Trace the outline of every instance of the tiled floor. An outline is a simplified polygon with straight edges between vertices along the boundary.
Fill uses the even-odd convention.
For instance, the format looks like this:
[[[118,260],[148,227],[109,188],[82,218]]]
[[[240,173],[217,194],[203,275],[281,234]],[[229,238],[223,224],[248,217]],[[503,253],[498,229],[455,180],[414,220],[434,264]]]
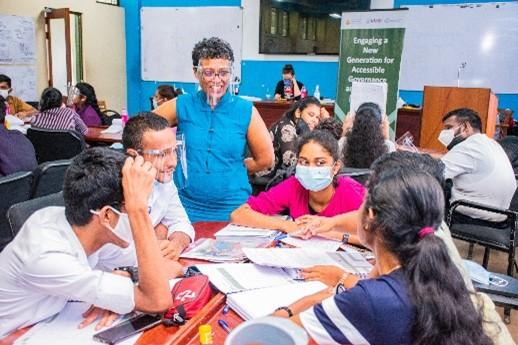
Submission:
[[[491,271],[505,274],[507,269],[507,254],[503,252],[492,250],[491,253],[488,268],[489,271]],[[511,323],[507,325],[510,332],[514,340],[514,341],[518,343],[518,310],[513,310],[511,313]],[[469,245],[466,242],[454,240],[463,258],[465,258],[468,252]],[[483,251],[484,253],[483,247],[479,246],[475,246],[473,260],[482,265]],[[503,308],[497,307],[497,310],[503,318]],[[517,276],[516,272],[514,276]]]

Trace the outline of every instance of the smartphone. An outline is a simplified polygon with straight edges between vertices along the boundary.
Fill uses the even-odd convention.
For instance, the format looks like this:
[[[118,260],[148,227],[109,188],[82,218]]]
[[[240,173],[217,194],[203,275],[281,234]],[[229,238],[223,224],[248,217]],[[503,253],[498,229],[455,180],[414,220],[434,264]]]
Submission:
[[[115,344],[135,334],[153,327],[161,323],[161,316],[155,315],[142,314],[131,318],[123,322],[108,329],[98,333],[93,336],[93,339],[99,342],[107,344]]]

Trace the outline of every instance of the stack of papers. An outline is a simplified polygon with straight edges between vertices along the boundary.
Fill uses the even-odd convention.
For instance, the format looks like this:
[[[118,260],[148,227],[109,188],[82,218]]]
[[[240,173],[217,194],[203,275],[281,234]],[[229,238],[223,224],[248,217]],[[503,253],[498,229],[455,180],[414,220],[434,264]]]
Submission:
[[[216,233],[215,234],[216,239],[234,239],[238,238],[241,239],[245,239],[254,237],[274,239],[280,232],[276,230],[265,229],[261,228],[257,228],[241,226],[233,224],[229,224]]]
[[[376,103],[380,107],[382,115],[386,113],[387,94],[388,88],[387,83],[376,83],[356,82],[352,82],[351,92],[350,99],[350,110],[351,114],[355,114],[359,106],[364,103],[369,102]]]
[[[182,258],[196,259],[214,262],[237,262],[244,261],[246,258],[242,250],[241,244],[238,242],[217,240],[209,238],[202,238],[197,240],[184,252],[179,256]]]
[[[318,249],[329,252],[336,251],[340,246],[342,242],[320,237],[313,237],[309,239],[304,239],[288,235],[286,238],[281,239],[282,242],[291,245],[295,247],[304,248],[309,248]]]
[[[326,284],[316,281],[303,282],[281,286],[252,290],[231,294],[227,295],[227,304],[240,316],[245,320],[249,320],[266,316],[271,314],[280,306],[286,306],[291,304],[302,298],[321,291],[327,288]]]
[[[317,250],[308,248],[244,248],[243,250],[248,259],[256,264],[273,267],[300,268],[304,268],[319,265],[333,265],[341,268],[346,271],[361,277],[367,277],[373,266],[360,254],[353,252],[325,252],[321,250]]]
[[[229,263],[231,264],[204,264],[196,265],[200,272],[208,276],[211,283],[220,291],[225,294],[238,292],[255,289],[293,284],[296,282],[289,273],[281,268],[277,268],[261,266],[249,263],[244,264]]]
[[[114,119],[109,127],[101,132],[101,133],[106,134],[113,134],[122,133],[123,131],[123,127],[122,120],[120,119]]]

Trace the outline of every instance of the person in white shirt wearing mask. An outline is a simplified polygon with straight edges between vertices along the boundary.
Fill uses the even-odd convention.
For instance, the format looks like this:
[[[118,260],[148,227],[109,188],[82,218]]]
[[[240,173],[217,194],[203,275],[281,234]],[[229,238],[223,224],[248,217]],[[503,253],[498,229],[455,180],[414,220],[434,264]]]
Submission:
[[[503,209],[508,209],[517,186],[512,167],[507,156],[501,146],[494,140],[481,132],[481,119],[476,111],[466,108],[461,108],[449,112],[442,118],[443,128],[438,139],[448,149],[448,153],[444,155],[441,159],[445,166],[445,178],[453,180],[453,187],[450,202],[462,199]],[[456,216],[461,223],[473,223],[473,218],[498,222],[505,220],[505,216],[473,209],[458,207]]]
[[[141,156],[158,170],[152,193],[148,203],[152,223],[155,228],[160,248],[164,257],[170,259],[177,259],[181,253],[194,239],[195,233],[185,210],[180,201],[177,189],[172,179],[172,175],[177,165],[176,144],[176,137],[174,132],[170,127],[166,119],[151,112],[142,112],[133,117],[126,123],[122,137],[123,145],[126,153],[132,156]]]
[[[97,329],[111,324],[116,317],[115,313],[124,314],[135,310],[150,313],[164,312],[172,302],[168,281],[169,277],[180,275],[179,265],[162,258],[148,212],[147,200],[152,191],[156,169],[141,157],[126,158],[120,153],[104,148],[92,148],[75,157],[65,175],[63,196],[65,207],[49,207],[39,210],[29,217],[15,238],[0,254],[0,338],[14,330],[34,324],[60,312],[69,300],[86,302],[93,305],[84,315],[85,319],[78,327],[83,328],[101,316]],[[138,276],[139,285],[135,285],[125,272],[109,272],[96,269],[96,264],[110,266],[110,262],[103,262],[95,257],[103,246],[112,245],[124,248],[134,242],[139,267]]]

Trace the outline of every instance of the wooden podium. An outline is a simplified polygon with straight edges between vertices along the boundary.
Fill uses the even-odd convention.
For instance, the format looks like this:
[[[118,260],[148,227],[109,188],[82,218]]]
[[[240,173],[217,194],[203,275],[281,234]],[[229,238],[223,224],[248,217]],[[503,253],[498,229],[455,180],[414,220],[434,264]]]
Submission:
[[[445,152],[446,148],[438,140],[439,133],[442,129],[442,119],[445,114],[452,110],[459,108],[470,108],[476,111],[480,115],[482,123],[482,131],[492,138],[495,132],[498,101],[497,97],[492,93],[490,89],[482,88],[466,88],[426,86],[424,88],[422,117],[421,119],[420,140],[419,145],[420,147],[437,151]]]

